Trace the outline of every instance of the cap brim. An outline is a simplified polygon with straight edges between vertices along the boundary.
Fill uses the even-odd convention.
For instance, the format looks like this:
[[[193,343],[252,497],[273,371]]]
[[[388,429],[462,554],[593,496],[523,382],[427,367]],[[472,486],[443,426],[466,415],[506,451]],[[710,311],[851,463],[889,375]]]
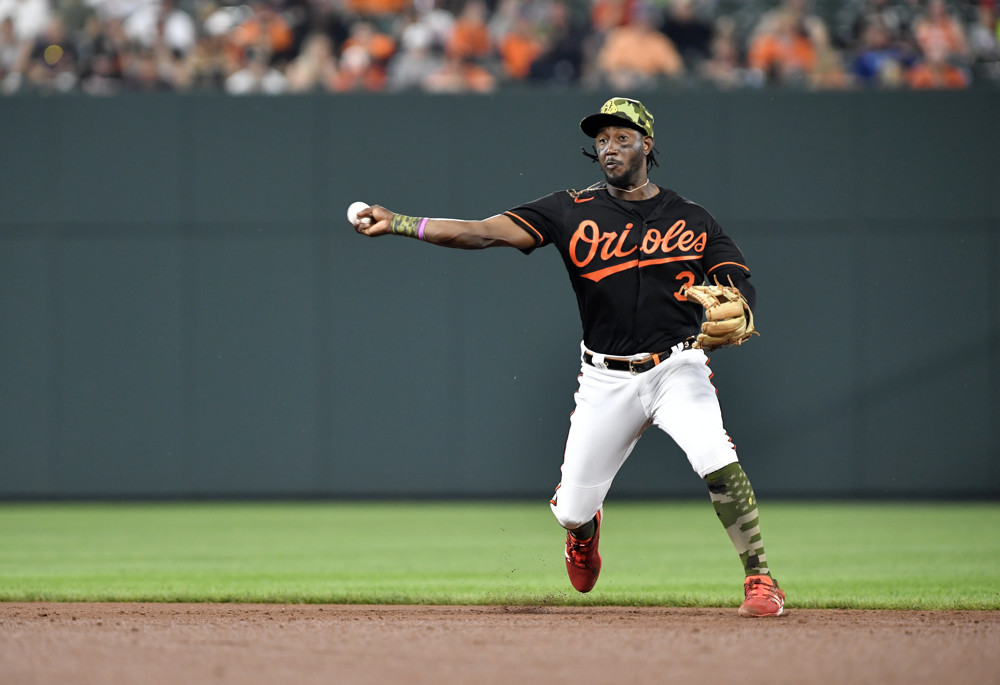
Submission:
[[[649,135],[643,128],[626,118],[610,114],[603,113],[599,113],[588,116],[580,122],[580,126],[584,133],[591,138],[595,138],[601,129],[609,126],[630,128],[639,131],[645,135]]]

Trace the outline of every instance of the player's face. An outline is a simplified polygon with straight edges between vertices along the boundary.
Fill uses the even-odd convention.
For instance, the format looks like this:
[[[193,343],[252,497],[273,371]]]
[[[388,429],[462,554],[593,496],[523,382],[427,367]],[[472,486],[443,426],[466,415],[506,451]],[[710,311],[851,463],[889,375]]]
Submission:
[[[643,133],[630,128],[606,127],[599,132],[595,139],[595,145],[600,163],[609,184],[620,187],[630,187],[645,181],[646,153]]]

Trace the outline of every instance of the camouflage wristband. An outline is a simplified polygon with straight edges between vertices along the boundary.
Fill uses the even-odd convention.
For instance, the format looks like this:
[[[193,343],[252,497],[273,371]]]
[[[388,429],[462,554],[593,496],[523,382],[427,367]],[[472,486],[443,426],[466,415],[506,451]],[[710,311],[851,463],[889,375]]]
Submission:
[[[401,235],[414,238],[418,238],[418,229],[421,223],[421,218],[403,215],[399,214],[395,214],[392,219],[390,225],[390,231],[394,234]]]

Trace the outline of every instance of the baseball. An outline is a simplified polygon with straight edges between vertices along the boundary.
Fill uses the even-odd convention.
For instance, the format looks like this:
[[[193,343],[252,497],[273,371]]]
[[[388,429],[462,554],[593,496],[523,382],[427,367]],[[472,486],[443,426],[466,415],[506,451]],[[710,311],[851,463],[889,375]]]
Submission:
[[[360,201],[355,201],[347,208],[347,217],[350,223],[355,226],[362,225],[368,226],[372,224],[372,221],[370,217],[365,217],[359,220],[358,216],[358,212],[369,207],[367,203]]]

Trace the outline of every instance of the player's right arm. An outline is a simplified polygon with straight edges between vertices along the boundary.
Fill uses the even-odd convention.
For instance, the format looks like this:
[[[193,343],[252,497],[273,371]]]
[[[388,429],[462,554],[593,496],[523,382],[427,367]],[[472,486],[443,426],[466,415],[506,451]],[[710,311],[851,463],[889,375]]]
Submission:
[[[512,247],[523,250],[533,248],[537,243],[536,239],[507,215],[501,214],[482,220],[462,220],[443,218],[411,217],[394,213],[376,204],[357,213],[360,220],[369,216],[374,223],[368,226],[361,222],[354,228],[360,234],[372,237],[390,234],[394,234],[417,238],[436,245],[460,249],[481,249],[491,247]]]

